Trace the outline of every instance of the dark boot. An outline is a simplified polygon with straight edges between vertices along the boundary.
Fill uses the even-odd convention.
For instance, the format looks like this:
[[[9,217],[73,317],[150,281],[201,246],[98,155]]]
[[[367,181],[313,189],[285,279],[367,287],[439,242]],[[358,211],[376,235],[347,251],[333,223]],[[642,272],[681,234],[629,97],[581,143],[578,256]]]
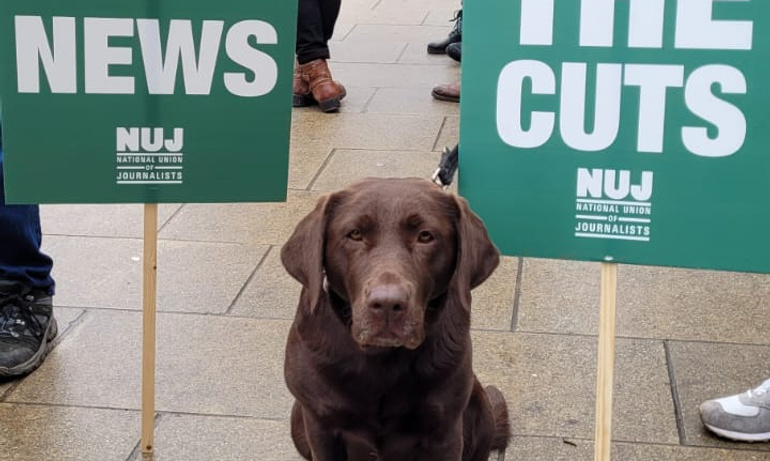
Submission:
[[[454,27],[446,39],[429,43],[427,47],[427,52],[430,54],[444,54],[446,49],[451,44],[461,42],[462,16],[462,10],[457,11],[453,20],[455,23]]]
[[[293,79],[293,107],[305,107],[316,104],[316,102],[311,93],[310,88],[307,82],[303,80],[298,66],[295,64]]]
[[[451,44],[446,47],[446,54],[451,58],[456,61],[461,62],[461,42]]]
[[[338,110],[341,104],[340,102],[346,95],[346,91],[343,85],[338,82],[333,80],[326,59],[318,59],[298,66],[301,80],[307,84],[313,99],[317,102],[323,112],[332,112]]]

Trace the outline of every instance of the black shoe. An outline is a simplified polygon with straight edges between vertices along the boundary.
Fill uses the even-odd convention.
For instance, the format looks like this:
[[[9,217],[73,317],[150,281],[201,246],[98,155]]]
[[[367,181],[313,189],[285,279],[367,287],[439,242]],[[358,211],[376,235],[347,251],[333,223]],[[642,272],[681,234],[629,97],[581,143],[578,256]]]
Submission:
[[[461,60],[461,42],[457,42],[449,45],[446,49],[446,55],[458,62],[462,61]]]
[[[50,295],[42,291],[32,290],[25,286],[17,283],[0,281],[0,378],[11,378],[25,375],[36,369],[42,362],[49,351],[51,342],[58,332],[57,324],[53,314],[52,300]]]
[[[427,52],[430,54],[444,54],[447,47],[451,44],[456,43],[461,41],[462,15],[462,9],[456,12],[454,19],[451,20],[455,22],[454,27],[445,40],[432,42],[427,45]]]

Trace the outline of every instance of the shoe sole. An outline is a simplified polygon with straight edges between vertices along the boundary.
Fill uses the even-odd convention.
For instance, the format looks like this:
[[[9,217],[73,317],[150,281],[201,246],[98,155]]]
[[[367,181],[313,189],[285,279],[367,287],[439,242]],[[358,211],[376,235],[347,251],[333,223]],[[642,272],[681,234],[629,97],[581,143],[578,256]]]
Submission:
[[[731,440],[743,442],[763,442],[770,441],[770,432],[751,434],[753,433],[743,433],[726,430],[715,427],[708,424],[703,424],[711,431],[720,436]]]
[[[434,98],[438,100],[450,102],[459,103],[461,98],[457,97],[457,98],[433,91],[431,93]]]
[[[52,342],[58,333],[58,325],[55,318],[52,316],[49,322],[43,343],[36,353],[27,361],[12,368],[8,368],[0,367],[0,377],[5,378],[13,378],[23,376],[30,373],[40,366],[52,348]]]
[[[427,49],[427,53],[429,54],[436,55],[445,54],[445,47],[443,48],[434,48],[428,47]]]
[[[293,98],[292,107],[308,107],[317,104],[317,102],[312,96],[309,92],[308,94],[294,94]]]
[[[319,108],[325,113],[336,112],[341,106],[341,100],[345,98],[347,92],[343,92],[340,96],[323,101],[318,102]]]

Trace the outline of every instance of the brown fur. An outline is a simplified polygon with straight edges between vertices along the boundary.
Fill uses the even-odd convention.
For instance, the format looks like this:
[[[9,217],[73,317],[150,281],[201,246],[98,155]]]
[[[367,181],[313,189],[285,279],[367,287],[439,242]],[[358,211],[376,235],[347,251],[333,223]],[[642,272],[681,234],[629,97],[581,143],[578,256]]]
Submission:
[[[486,461],[492,449],[503,449],[511,438],[504,396],[492,385],[485,391],[472,371],[470,331],[471,290],[488,278],[499,262],[499,255],[480,220],[471,212],[465,200],[446,193],[428,181],[416,179],[367,179],[321,199],[314,210],[300,222],[281,252],[282,261],[288,272],[304,286],[287,343],[285,366],[286,383],[296,399],[291,418],[292,438],[301,456],[314,461]]]

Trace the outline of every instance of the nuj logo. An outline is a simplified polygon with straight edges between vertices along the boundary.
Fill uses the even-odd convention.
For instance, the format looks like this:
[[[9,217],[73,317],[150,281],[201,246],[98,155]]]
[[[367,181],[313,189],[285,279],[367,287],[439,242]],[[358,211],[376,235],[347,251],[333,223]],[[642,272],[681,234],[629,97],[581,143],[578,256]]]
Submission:
[[[182,184],[184,156],[182,150],[184,146],[184,128],[173,128],[170,137],[163,127],[116,127],[116,154],[117,184]]]
[[[579,168],[577,179],[577,197],[584,198],[601,199],[619,201],[630,199],[637,202],[646,202],[650,200],[653,190],[653,172],[649,171],[642,172],[640,177],[632,178],[632,172],[627,170],[591,169]]]
[[[163,150],[174,153],[181,152],[184,142],[184,132],[183,128],[174,128],[172,137],[166,138],[164,128],[132,127],[128,128],[124,127],[118,127],[116,134],[116,148],[118,152],[133,152],[154,153]]]

